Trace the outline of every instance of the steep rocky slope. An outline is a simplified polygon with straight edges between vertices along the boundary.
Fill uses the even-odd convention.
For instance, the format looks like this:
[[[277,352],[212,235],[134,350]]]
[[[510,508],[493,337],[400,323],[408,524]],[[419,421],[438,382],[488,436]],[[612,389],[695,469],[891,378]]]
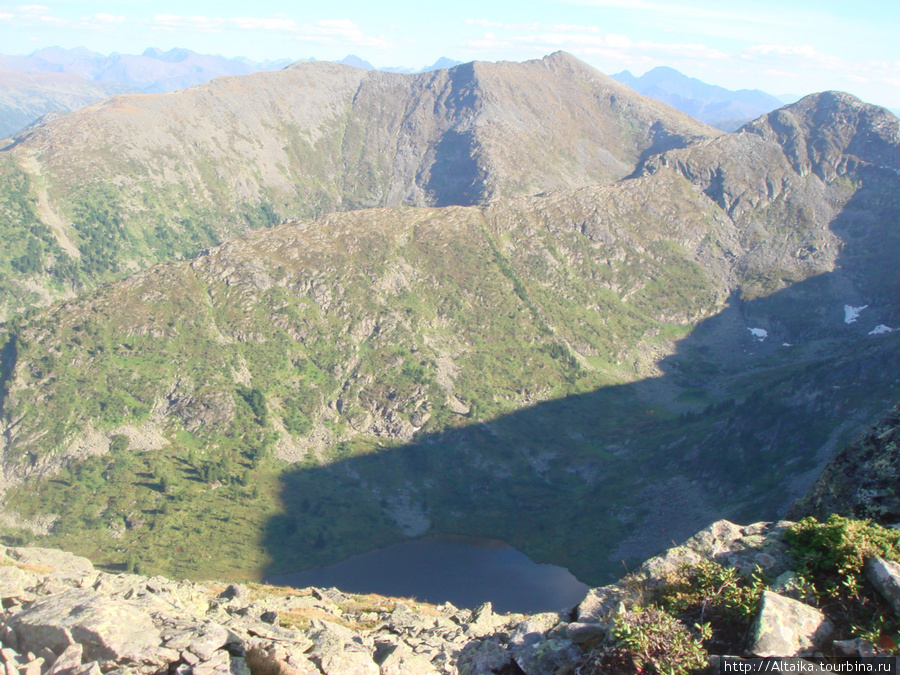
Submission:
[[[838,91],[808,96],[799,102],[762,117],[737,132],[684,150],[675,150],[649,159],[642,170],[645,174],[671,169],[686,177],[733,219],[748,253],[741,265],[747,274],[757,274],[765,294],[791,281],[778,272],[792,259],[808,270],[825,271],[840,256],[841,275],[851,279],[865,298],[875,298],[896,313],[900,273],[892,262],[900,252],[900,233],[896,224],[900,206],[896,190],[900,161],[900,121],[885,109],[869,105]]]
[[[606,579],[623,560],[638,560],[716,517],[774,517],[806,489],[839,445],[898,396],[898,340],[896,119],[849,98],[825,94],[786,110],[801,121],[836,113],[846,122],[815,162],[791,164],[801,137],[770,138],[749,131],[648,158],[642,176],[609,185],[491,201],[481,207],[372,209],[285,224],[213,249],[193,261],[159,266],[37,316],[17,329],[4,351],[3,468],[18,525],[40,530],[57,517],[51,540],[113,561],[131,551],[171,574],[261,573],[322,563],[429,530],[500,536],[540,560],[555,560],[589,581]],[[170,559],[168,546],[223,519],[246,534],[239,543],[208,540],[206,553]],[[807,147],[821,148],[816,125],[797,123]],[[603,503],[602,519],[577,506]],[[554,526],[562,516],[573,528]]]
[[[645,154],[712,137],[718,132],[653,100],[646,99],[562,52],[538,61],[522,63],[473,63],[416,75],[383,73],[327,63],[298,63],[280,72],[219,79],[185,91],[164,95],[119,97],[46,124],[0,155],[4,187],[0,200],[10,205],[9,223],[0,234],[8,243],[0,269],[9,308],[44,304],[73,286],[157,262],[189,256],[225,238],[285,219],[370,206],[474,204],[494,197],[610,182],[630,174]],[[13,262],[28,257],[17,269]]]
[[[19,131],[50,112],[66,112],[82,108],[112,96],[135,91],[132,87],[114,82],[108,83],[98,83],[73,75],[54,73],[23,74],[0,68],[0,138],[5,138]]]
[[[792,505],[790,511],[791,517],[799,518],[810,516],[823,519],[833,512],[851,517],[871,519],[882,524],[894,524],[900,522],[900,452],[897,447],[900,440],[900,405],[841,450],[828,464],[807,494]]]

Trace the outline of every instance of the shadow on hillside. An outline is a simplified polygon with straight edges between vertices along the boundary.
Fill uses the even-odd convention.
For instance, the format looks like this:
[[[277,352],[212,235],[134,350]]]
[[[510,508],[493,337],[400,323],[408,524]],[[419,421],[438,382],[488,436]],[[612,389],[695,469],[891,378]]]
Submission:
[[[478,107],[478,98],[475,93],[475,80],[474,63],[460,65],[448,71],[451,86],[449,94],[443,104],[448,109],[447,114],[454,126],[444,132],[434,151],[434,160],[424,185],[425,189],[433,198],[433,205],[438,207],[456,205],[467,206],[479,203],[484,195],[484,173],[476,155],[477,149],[472,111]]]
[[[900,234],[894,224],[873,233],[871,211],[878,195],[861,189],[832,226],[847,243],[835,271],[808,279],[760,300],[744,301],[736,294],[723,312],[700,323],[661,364],[662,376],[543,402],[485,422],[459,418],[459,427],[420,435],[413,442],[396,447],[363,447],[329,465],[291,470],[282,477],[283,513],[268,522],[263,543],[271,559],[270,574],[326,564],[421,533],[459,533],[503,539],[537,561],[563,565],[588,584],[599,584],[621,576],[623,562],[629,567],[722,517],[744,522],[781,517],[789,503],[806,489],[838,446],[900,397],[900,334],[868,335],[878,323],[900,328]],[[856,323],[845,324],[844,304],[867,308]],[[764,329],[768,335],[761,342],[750,329]],[[876,212],[875,222],[897,223]]]

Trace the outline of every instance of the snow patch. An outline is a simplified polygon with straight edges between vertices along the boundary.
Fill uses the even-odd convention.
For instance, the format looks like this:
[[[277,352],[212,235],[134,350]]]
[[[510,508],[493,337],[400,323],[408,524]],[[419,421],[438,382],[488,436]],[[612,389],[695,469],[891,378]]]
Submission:
[[[897,329],[893,329],[881,323],[868,333],[868,335],[877,335],[890,333]]]
[[[756,338],[761,342],[765,340],[768,336],[767,330],[760,328],[748,328],[752,335]]]
[[[857,321],[860,314],[864,309],[868,308],[869,305],[858,307],[853,307],[849,305],[844,306],[845,317],[844,322],[847,324],[851,324]]]

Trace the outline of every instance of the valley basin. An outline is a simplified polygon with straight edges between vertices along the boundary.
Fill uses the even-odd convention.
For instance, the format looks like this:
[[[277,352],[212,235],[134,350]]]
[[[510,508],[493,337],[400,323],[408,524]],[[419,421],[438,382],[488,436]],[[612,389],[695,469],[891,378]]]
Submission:
[[[449,602],[458,607],[472,609],[485,602],[491,602],[496,612],[532,613],[561,610],[575,605],[583,599],[589,587],[577,579],[565,568],[550,564],[535,563],[528,556],[500,540],[441,533],[402,542],[354,556],[334,564],[291,573],[272,574],[264,579],[265,583],[298,588],[313,587],[334,587],[349,593],[405,597],[435,604]]]

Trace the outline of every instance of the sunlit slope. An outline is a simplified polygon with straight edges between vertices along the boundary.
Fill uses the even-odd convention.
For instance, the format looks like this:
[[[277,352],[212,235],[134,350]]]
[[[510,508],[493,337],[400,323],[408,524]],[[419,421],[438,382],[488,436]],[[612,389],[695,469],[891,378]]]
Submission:
[[[6,479],[29,482],[6,493],[22,517],[61,515],[52,540],[115,561],[126,550],[177,574],[250,574],[320,563],[422,531],[464,532],[503,537],[539,559],[562,563],[592,582],[716,516],[768,517],[802,491],[838,444],[897,393],[897,336],[873,330],[896,322],[895,304],[883,301],[894,282],[877,250],[838,239],[826,221],[799,222],[796,237],[834,240],[823,256],[783,255],[780,213],[810,196],[804,190],[757,204],[755,231],[732,217],[679,172],[667,169],[614,185],[496,201],[485,207],[395,208],[353,212],[280,226],[225,244],[194,260],[154,268],[36,317],[6,347],[7,395],[3,402]],[[822,212],[834,221],[869,198],[852,184],[820,184],[837,196]],[[173,560],[167,553],[185,537],[204,541],[202,552]],[[778,267],[772,292],[762,284],[757,259]],[[207,536],[225,521],[242,534],[226,540]],[[888,248],[894,221],[875,221]],[[845,323],[847,304],[861,309],[855,323]]]
[[[646,99],[568,55],[561,53],[526,63],[471,63],[418,75],[392,74],[321,62],[300,62],[282,71],[223,78],[170,94],[121,96],[55,120],[0,153],[0,204],[6,212],[0,235],[8,244],[0,255],[0,280],[6,309],[40,305],[158,262],[190,257],[209,246],[254,229],[291,219],[359,208],[398,205],[469,205],[502,195],[531,194],[550,189],[612,182],[632,173],[643,156],[720,133],[658,102]]]

